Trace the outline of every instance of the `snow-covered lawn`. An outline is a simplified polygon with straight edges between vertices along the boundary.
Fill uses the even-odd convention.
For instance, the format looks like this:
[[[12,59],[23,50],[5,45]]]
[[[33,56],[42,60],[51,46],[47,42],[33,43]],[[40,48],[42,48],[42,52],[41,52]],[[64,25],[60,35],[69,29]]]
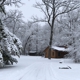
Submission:
[[[45,58],[41,57],[36,56],[38,57],[36,57],[32,56],[34,57],[30,56],[21,56],[21,58],[18,58],[18,62],[19,60],[18,64],[15,64],[11,66],[5,66],[4,68],[0,69],[0,80],[80,80],[80,64],[76,64],[71,61],[72,60],[66,59],[53,59],[49,60]],[[66,68],[66,67],[68,68],[69,65],[71,68],[71,69],[60,69],[62,68]],[[58,63],[61,61],[62,61],[62,63]]]

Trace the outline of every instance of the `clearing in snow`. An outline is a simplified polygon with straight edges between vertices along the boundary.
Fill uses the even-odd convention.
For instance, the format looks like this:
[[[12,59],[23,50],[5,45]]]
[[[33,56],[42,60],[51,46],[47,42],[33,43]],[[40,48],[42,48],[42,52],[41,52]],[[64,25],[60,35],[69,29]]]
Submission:
[[[46,58],[40,57],[36,56],[38,57],[24,56],[20,56],[22,57],[17,60],[19,61],[18,64],[14,64],[13,66],[5,66],[4,68],[0,69],[0,80],[80,80],[80,64],[76,64],[71,61],[72,60],[66,59],[53,59],[49,60]],[[65,69],[69,67],[72,69]],[[61,61],[62,61],[62,63],[58,63]],[[61,68],[63,69],[58,69]]]

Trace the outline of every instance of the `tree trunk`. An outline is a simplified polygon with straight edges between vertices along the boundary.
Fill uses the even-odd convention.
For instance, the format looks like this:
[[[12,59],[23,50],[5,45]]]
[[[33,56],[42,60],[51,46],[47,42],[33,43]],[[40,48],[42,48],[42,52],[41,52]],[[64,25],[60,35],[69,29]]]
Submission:
[[[21,54],[26,55],[26,48],[27,42],[26,42],[23,48],[23,53]]]
[[[55,18],[55,0],[53,0],[53,15],[52,20],[51,31],[50,36],[49,49],[48,58],[51,59],[51,50],[53,37],[53,31]]]
[[[50,40],[49,45],[49,49],[48,58],[51,59],[51,50],[53,37],[53,26],[51,29]]]

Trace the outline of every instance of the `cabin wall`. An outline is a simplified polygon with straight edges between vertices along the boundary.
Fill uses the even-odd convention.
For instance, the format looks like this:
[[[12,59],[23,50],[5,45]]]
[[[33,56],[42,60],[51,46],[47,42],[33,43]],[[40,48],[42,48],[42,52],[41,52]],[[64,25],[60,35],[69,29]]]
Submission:
[[[57,56],[55,51],[53,50],[51,50],[51,58],[55,58]],[[49,51],[49,48],[45,50],[45,58],[49,58],[48,57],[49,53],[48,55]]]
[[[51,58],[63,58],[66,53],[67,55],[67,52],[64,52],[55,50],[51,50]],[[49,48],[48,48],[44,51],[45,54],[45,58],[48,58]]]

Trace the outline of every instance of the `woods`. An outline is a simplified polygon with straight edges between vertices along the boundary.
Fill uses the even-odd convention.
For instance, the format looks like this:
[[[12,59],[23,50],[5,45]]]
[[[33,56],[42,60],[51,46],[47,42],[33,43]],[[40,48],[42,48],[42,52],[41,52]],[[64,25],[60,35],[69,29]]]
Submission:
[[[69,54],[65,55],[65,57],[73,59],[74,62],[80,62],[80,53],[79,55],[80,49],[80,29],[80,9],[80,1],[78,0],[46,0],[42,0],[42,2],[36,2],[34,5],[34,7],[40,10],[41,10],[44,15],[43,18],[39,18],[35,16],[33,16],[31,20],[25,21],[23,19],[23,13],[20,11],[16,9],[12,10],[6,11],[6,6],[9,6],[14,5],[18,7],[19,7],[19,3],[21,6],[22,4],[21,0],[1,0],[0,3],[0,52],[2,56],[4,65],[5,64],[13,64],[13,62],[17,62],[17,60],[11,56],[14,55],[18,55],[16,56],[25,55],[29,55],[30,51],[35,51],[37,55],[42,55],[43,51],[48,47],[50,48],[49,51],[48,58],[51,59],[51,49],[53,45],[56,46],[64,46],[70,49],[69,52]],[[41,21],[43,23],[44,21],[45,25],[41,25]]]
[[[60,0],[61,1],[53,0],[42,0],[43,3],[36,2],[36,3],[35,7],[39,9],[44,13],[45,17],[44,19],[38,19],[34,17],[35,18],[33,18],[35,22],[39,21],[43,22],[47,22],[49,25],[51,29],[50,32],[50,37],[49,48],[50,46],[49,55],[49,60],[51,57],[50,58],[51,55],[51,46],[55,43],[52,43],[54,31],[53,32],[55,25],[55,23],[56,19],[62,15],[68,14],[70,12],[77,9],[78,7],[79,9],[80,2],[79,1],[69,0],[62,0],[64,1]]]

